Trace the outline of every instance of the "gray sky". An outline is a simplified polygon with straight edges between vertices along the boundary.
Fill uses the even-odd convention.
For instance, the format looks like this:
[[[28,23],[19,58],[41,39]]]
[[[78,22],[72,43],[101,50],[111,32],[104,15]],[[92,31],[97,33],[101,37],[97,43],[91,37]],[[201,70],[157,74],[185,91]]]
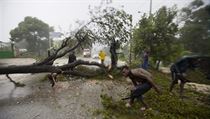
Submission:
[[[72,29],[75,27],[74,24],[76,20],[88,20],[88,7],[89,5],[94,6],[96,6],[100,4],[101,0],[0,0],[0,41],[9,41],[9,34],[10,30],[15,28],[16,26],[17,28],[18,23],[24,20],[24,17],[29,16],[36,17],[47,23],[51,26],[54,26],[55,30],[58,31],[65,32],[69,31],[70,27]],[[124,6],[124,10],[129,13],[133,15],[134,23],[136,23],[142,14],[137,12],[139,11],[148,13],[149,11],[149,4],[150,0],[112,0],[112,5],[119,8],[122,8],[122,4]],[[178,8],[184,7],[185,6],[193,0],[153,0],[152,12],[154,12],[162,6],[165,5],[169,7],[175,5],[173,4],[177,4]]]

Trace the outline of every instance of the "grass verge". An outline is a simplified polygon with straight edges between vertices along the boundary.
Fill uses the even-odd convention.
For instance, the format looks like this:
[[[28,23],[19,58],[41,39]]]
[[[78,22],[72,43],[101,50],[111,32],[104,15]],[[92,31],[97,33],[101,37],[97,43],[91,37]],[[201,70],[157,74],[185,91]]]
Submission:
[[[152,109],[144,111],[145,112],[140,111],[141,104],[137,103],[132,107],[130,108],[125,107],[126,102],[119,100],[115,100],[110,96],[106,95],[101,95],[102,103],[104,108],[101,110],[97,110],[93,113],[95,114],[101,114],[103,118],[104,119],[208,119],[210,116],[210,107],[209,103],[210,99],[210,96],[196,92],[193,91],[189,89],[185,89],[185,91],[184,95],[187,96],[183,99],[180,99],[178,94],[179,88],[177,87],[175,88],[174,93],[169,93],[168,90],[169,85],[170,81],[169,76],[160,72],[155,71],[151,71],[154,77],[155,77],[155,81],[160,87],[162,91],[162,95],[158,95],[154,90],[149,91],[146,95],[145,93],[144,99]]]

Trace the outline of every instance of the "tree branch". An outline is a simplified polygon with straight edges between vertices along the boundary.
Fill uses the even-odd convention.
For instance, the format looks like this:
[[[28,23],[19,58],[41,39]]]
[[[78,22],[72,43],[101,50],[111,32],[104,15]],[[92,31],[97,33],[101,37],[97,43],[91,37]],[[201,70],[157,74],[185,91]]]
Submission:
[[[16,86],[14,87],[24,87],[26,85],[18,82],[16,82],[13,80],[12,79],[9,75],[10,74],[6,74],[6,76],[10,81],[11,82]]]
[[[106,67],[103,65],[96,62],[92,62],[86,61],[78,60],[72,63],[60,66],[43,65],[39,66],[41,65],[30,65],[18,66],[14,66],[0,67],[0,74],[8,74],[25,73],[46,73],[48,72],[53,73],[57,73],[59,74],[63,72],[63,71],[67,71],[71,68],[73,68],[77,66],[82,65],[97,66],[105,70],[106,72]]]

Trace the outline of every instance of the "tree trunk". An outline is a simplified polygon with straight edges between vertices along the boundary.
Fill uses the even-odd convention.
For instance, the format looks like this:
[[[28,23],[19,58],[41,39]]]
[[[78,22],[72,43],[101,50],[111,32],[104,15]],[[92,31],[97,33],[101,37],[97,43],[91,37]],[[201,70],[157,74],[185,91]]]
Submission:
[[[160,60],[157,60],[156,66],[156,70],[159,70]]]
[[[118,57],[116,52],[117,46],[116,48],[116,43],[114,40],[111,44],[110,48],[111,58],[111,62],[112,68],[116,68],[117,66]]]
[[[30,65],[16,66],[12,66],[0,67],[0,75],[3,74],[8,74],[25,73],[59,73],[64,72],[66,75],[68,71],[70,68],[78,67],[76,66],[80,65],[94,65],[106,70],[106,67],[103,65],[99,63],[95,62],[91,62],[87,61],[78,60],[74,62],[73,63],[60,66],[44,65]],[[73,75],[75,74],[78,75],[80,74],[77,72],[72,72],[74,71],[68,73]],[[83,75],[82,73],[81,75]]]
[[[0,67],[0,74],[8,74],[23,73],[44,73],[46,72],[57,73],[61,70],[59,70],[54,66],[46,65],[38,66],[30,65],[27,65],[23,66],[12,66],[4,67]]]

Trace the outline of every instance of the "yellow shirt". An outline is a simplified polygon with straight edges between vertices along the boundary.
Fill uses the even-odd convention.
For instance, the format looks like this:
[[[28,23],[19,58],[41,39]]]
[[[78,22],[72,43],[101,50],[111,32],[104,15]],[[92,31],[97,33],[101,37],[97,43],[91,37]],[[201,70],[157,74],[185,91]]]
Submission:
[[[105,60],[106,55],[105,52],[101,51],[99,53],[99,59],[101,60]]]

